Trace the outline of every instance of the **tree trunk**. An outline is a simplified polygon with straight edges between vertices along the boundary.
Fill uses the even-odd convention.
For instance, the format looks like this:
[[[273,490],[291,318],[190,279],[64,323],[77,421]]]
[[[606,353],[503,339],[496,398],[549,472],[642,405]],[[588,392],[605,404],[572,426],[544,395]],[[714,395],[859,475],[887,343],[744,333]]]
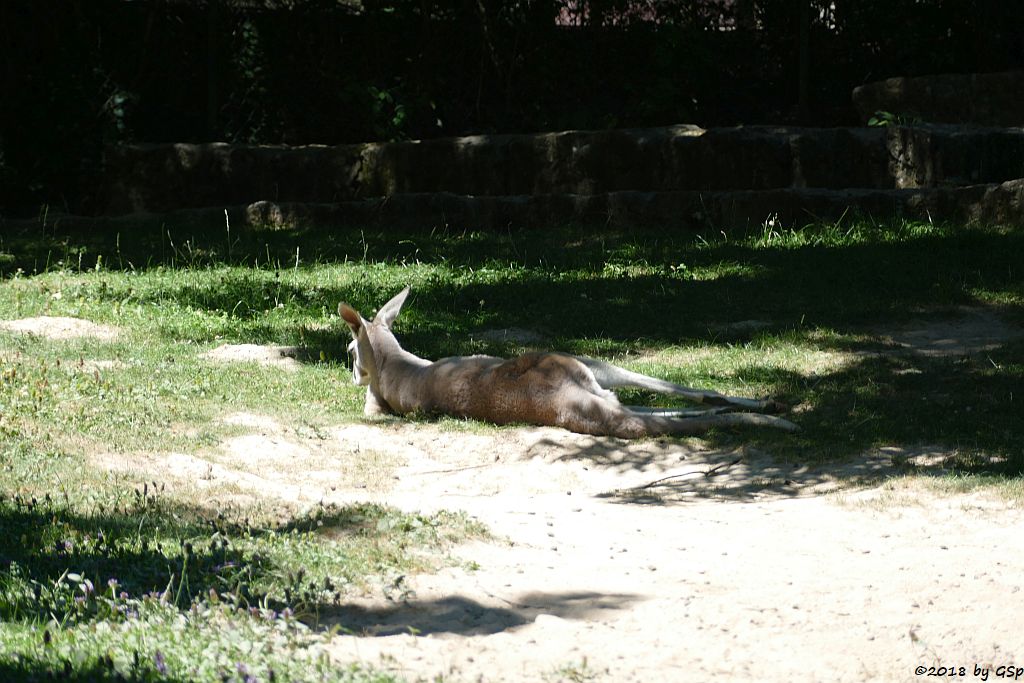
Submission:
[[[207,6],[207,73],[206,132],[208,141],[218,138],[219,88],[219,38],[218,32],[219,22],[219,0],[211,0]]]
[[[810,0],[796,0],[798,15],[798,57],[797,100],[798,118],[801,124],[806,124],[809,119],[809,95],[810,23]]]

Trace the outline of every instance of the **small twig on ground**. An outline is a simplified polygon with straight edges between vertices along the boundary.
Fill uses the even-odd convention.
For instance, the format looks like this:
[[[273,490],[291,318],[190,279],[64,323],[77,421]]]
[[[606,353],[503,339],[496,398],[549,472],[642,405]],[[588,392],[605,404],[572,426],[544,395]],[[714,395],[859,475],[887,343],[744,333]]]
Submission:
[[[473,469],[477,469],[491,466],[494,463],[486,463],[482,464],[456,468],[413,472],[409,473],[410,476],[433,474],[441,474],[454,473]]]
[[[721,463],[706,470],[698,470],[667,476],[656,480],[644,485],[632,488],[632,490],[641,490],[657,486],[671,480],[689,476],[702,474],[704,477],[709,478],[715,474],[720,470],[728,468],[741,462],[742,458],[736,458],[730,461]]]

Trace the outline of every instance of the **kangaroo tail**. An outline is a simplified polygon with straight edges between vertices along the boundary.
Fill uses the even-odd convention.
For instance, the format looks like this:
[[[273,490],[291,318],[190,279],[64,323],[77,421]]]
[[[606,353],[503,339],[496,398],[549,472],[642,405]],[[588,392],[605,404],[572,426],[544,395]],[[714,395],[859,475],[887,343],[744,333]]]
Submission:
[[[717,427],[753,426],[758,427],[769,427],[791,432],[800,432],[800,427],[792,422],[776,416],[751,413],[732,413],[687,417],[667,417],[658,415],[633,413],[632,417],[641,421],[647,435],[691,435],[700,434]]]

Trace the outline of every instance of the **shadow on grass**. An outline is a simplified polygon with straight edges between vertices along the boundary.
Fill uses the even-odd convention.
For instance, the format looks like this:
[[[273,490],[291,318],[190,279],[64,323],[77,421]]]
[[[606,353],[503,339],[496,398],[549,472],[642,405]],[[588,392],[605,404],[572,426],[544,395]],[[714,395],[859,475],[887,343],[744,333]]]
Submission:
[[[231,272],[200,284],[178,283],[158,296],[200,309],[230,314],[243,320],[259,316],[281,300],[318,313],[322,306],[332,313],[342,298],[368,313],[402,287],[402,264],[442,265],[451,275],[438,272],[415,284],[413,302],[456,329],[478,323],[541,325],[564,339],[604,336],[614,339],[641,338],[666,341],[709,336],[709,325],[758,317],[779,330],[799,324],[836,326],[865,321],[897,320],[916,308],[971,303],[975,288],[1021,291],[1024,232],[935,228],[929,233],[897,240],[867,239],[840,244],[756,246],[728,241],[704,242],[692,233],[672,234],[651,231],[613,232],[565,228],[496,234],[380,233],[285,230],[254,234],[235,247],[231,262],[264,270]],[[194,268],[225,264],[225,256],[213,248],[222,242],[219,235],[205,248],[193,238],[193,261],[168,256],[167,235],[143,232],[135,235],[8,236],[0,247],[8,256],[3,273],[65,261],[73,271],[83,253],[82,269],[94,268],[98,257],[105,268],[163,266]],[[301,269],[339,262],[392,264],[387,277],[366,276],[345,287],[300,287],[285,281],[297,248],[306,255]]]
[[[14,568],[51,594],[52,601],[31,600],[31,595],[8,594],[3,617],[8,620],[19,614],[23,618],[45,618],[54,600],[69,608],[75,595],[59,595],[53,588],[67,570],[85,576],[96,582],[94,588],[103,592],[108,586],[99,584],[114,578],[121,589],[136,597],[165,589],[172,575],[181,571],[180,547],[150,539],[156,536],[152,526],[160,526],[159,520],[169,523],[181,539],[210,533],[209,527],[179,521],[183,510],[176,506],[171,509],[162,504],[118,512],[109,511],[83,516],[54,501],[25,500],[17,498],[0,500],[0,569]]]
[[[165,681],[169,683],[186,683],[193,679],[166,673],[161,673],[154,664],[141,664],[126,676],[107,663],[83,664],[77,662],[74,666],[69,659],[63,665],[52,665],[46,662],[29,659],[20,659],[16,661],[0,661],[0,680],[12,683],[122,683],[152,681]]]
[[[994,340],[992,349],[979,353],[928,356],[906,349],[879,350],[874,342],[857,343],[839,337],[832,345],[838,350],[853,354],[853,361],[839,369],[813,377],[791,376],[776,383],[785,395],[795,398],[809,408],[799,416],[805,431],[793,439],[805,454],[819,453],[822,461],[848,458],[875,446],[938,446],[950,451],[946,465],[960,470],[1015,475],[1024,473],[1024,444],[1018,436],[1024,409],[1019,393],[1024,375],[1024,342],[1019,337],[1012,340]]]
[[[939,476],[951,473],[992,475],[1008,479],[1024,476],[1024,445],[1018,428],[1024,421],[1020,392],[1024,382],[1024,342],[1015,341],[982,355],[929,358],[912,352],[889,353],[865,352],[841,369],[814,377],[750,367],[743,375],[747,381],[774,386],[782,396],[800,405],[797,413],[789,416],[803,428],[797,435],[761,430],[710,433],[705,441],[713,448],[683,475],[668,478],[659,484],[614,492],[609,498],[630,503],[659,503],[688,497],[739,501],[805,495],[829,484],[841,486],[876,485],[887,479],[910,473]],[[589,446],[563,457],[584,457],[598,466],[621,468],[624,464],[613,447],[602,455]],[[642,458],[627,465],[645,469],[652,461]]]
[[[136,504],[121,511],[108,511],[82,515],[53,500],[0,499],[0,619],[30,623],[65,617],[71,622],[87,622],[118,612],[121,619],[130,615],[129,599],[154,598],[186,610],[195,601],[219,593],[219,599],[244,608],[264,605],[279,611],[287,607],[296,613],[330,606],[332,591],[304,576],[305,570],[275,558],[275,544],[285,543],[291,562],[304,542],[315,548],[323,543],[322,534],[329,534],[335,542],[363,538],[368,552],[346,545],[353,566],[335,563],[330,577],[336,585],[360,581],[366,572],[387,571],[391,563],[401,567],[399,556],[407,545],[415,546],[434,531],[429,521],[368,503],[334,508],[292,520],[278,529],[256,528],[245,523],[225,522],[221,516],[151,496],[137,496]]]
[[[330,283],[298,284],[271,271],[230,272],[199,282],[176,282],[142,300],[164,300],[222,316],[216,334],[256,342],[301,343],[304,330],[295,329],[286,337],[260,321],[283,301],[292,309],[317,316],[335,310],[339,301],[347,301],[368,316],[406,283],[413,283],[413,295],[397,327],[410,349],[426,357],[510,350],[495,343],[472,344],[467,340],[479,330],[518,327],[540,332],[562,350],[589,353],[621,352],[637,346],[675,344],[688,340],[743,342],[751,337],[737,322],[761,320],[763,333],[812,326],[845,330],[857,325],[894,323],[925,310],[978,303],[978,291],[1019,301],[1024,295],[1019,263],[1024,262],[1024,234],[980,230],[954,231],[892,243],[861,242],[843,246],[753,247],[730,243],[702,246],[688,236],[618,235],[567,246],[573,237],[564,233],[463,239],[426,236],[436,247],[425,253],[423,263],[445,266],[442,270],[402,276],[402,236],[380,241],[373,251],[376,258],[395,264],[385,277],[367,273],[342,286]],[[530,243],[537,254],[524,261],[516,241]],[[118,299],[124,293],[104,290],[98,298]],[[509,271],[510,261],[521,266]]]

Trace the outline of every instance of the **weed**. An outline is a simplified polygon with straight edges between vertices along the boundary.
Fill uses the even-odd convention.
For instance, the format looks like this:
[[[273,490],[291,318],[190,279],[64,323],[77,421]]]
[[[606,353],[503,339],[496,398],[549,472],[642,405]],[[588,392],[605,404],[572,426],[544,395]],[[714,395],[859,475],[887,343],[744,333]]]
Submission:
[[[568,663],[552,671],[544,676],[544,680],[554,683],[586,683],[597,680],[599,676],[599,672],[595,670],[590,666],[585,656],[579,663]]]

